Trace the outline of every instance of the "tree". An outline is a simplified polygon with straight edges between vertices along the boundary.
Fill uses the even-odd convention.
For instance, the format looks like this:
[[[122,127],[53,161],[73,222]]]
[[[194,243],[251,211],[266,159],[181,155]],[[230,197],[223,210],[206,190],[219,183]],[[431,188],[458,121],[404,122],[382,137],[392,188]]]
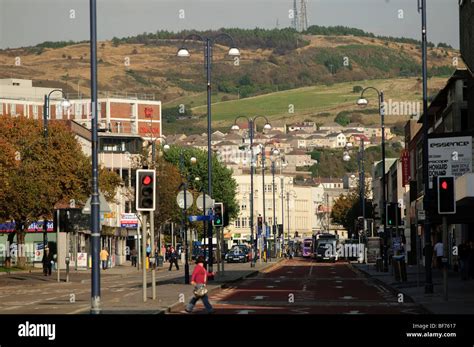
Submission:
[[[52,219],[55,204],[73,199],[78,202],[85,202],[91,191],[91,162],[85,155],[75,137],[62,123],[53,121],[49,123],[48,137],[44,139],[42,129],[38,122],[24,117],[13,117],[3,116],[0,123],[0,146],[7,151],[0,156],[0,162],[3,167],[0,171],[1,179],[5,182],[0,187],[0,207],[0,220],[8,220],[15,221],[16,230],[8,236],[11,243],[16,234],[19,247],[23,245],[27,226],[32,222],[39,219]],[[116,188],[120,182],[120,178],[114,173],[101,169],[99,183],[107,199],[114,198]],[[21,255],[18,258],[18,266],[23,267],[26,263],[26,258]],[[11,156],[14,151],[15,162],[11,161]]]
[[[349,124],[350,123],[350,119],[347,111],[343,111],[339,113],[338,113],[334,121],[342,126],[345,126]]]
[[[207,166],[207,152],[194,148],[181,148],[173,146],[163,155],[166,160],[178,167],[180,162],[180,151],[182,151],[184,160],[184,165],[183,170],[179,169],[184,178],[185,177],[191,178],[189,185],[191,190],[198,191],[202,189],[207,190],[208,183]],[[235,198],[237,186],[236,180],[232,177],[232,171],[219,162],[216,156],[212,154],[212,174],[213,192],[212,197],[217,202],[223,202],[227,217],[231,220],[237,217],[239,210],[238,204]],[[193,166],[190,162],[190,157],[194,157],[198,160]],[[195,177],[199,177],[200,181],[195,181]]]

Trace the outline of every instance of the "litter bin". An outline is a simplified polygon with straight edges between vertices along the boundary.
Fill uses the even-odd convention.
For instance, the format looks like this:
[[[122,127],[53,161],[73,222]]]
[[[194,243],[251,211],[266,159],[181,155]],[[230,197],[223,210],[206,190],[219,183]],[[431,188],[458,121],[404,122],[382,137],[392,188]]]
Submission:
[[[376,271],[379,272],[383,272],[383,259],[380,257],[376,259]]]
[[[158,262],[157,267],[163,267],[164,265],[164,257],[162,256],[158,256],[157,258]]]

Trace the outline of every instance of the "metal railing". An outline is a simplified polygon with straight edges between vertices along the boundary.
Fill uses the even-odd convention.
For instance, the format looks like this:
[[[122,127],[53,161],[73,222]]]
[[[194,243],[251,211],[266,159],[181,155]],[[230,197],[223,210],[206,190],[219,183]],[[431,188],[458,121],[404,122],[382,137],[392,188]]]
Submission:
[[[155,93],[148,94],[146,93],[136,93],[120,92],[102,91],[98,91],[98,98],[114,98],[123,99],[144,100],[153,101],[157,99]],[[88,94],[73,92],[75,93],[66,93],[66,97],[70,100],[79,99],[90,99],[90,95]]]

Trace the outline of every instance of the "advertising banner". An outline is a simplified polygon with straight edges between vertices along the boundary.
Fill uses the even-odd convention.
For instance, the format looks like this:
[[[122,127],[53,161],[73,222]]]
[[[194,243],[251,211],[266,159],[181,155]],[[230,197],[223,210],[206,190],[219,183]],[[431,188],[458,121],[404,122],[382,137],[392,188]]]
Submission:
[[[428,153],[429,157],[429,173],[430,183],[434,176],[451,176],[458,177],[464,174],[472,171],[472,136],[464,136],[462,137],[455,137],[433,138],[428,139],[428,145],[429,149]]]

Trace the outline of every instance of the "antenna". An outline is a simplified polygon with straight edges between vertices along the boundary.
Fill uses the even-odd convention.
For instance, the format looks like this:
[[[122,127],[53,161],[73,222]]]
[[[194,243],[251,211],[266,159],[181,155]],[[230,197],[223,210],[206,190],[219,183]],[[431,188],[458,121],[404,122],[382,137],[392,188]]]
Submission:
[[[307,7],[306,5],[307,1],[308,0],[300,0],[299,22],[299,26],[298,28],[300,32],[306,31],[308,27]]]
[[[293,0],[293,18],[291,22],[291,25],[293,29],[298,30],[298,13],[297,4],[297,0]]]

